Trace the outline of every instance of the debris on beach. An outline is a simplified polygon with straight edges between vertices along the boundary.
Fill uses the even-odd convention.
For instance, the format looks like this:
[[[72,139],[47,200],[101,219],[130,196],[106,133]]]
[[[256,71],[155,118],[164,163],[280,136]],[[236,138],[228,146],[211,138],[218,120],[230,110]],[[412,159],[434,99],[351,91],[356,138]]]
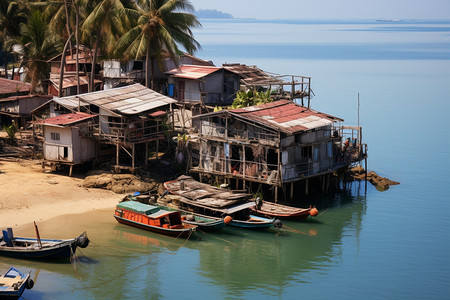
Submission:
[[[158,184],[153,180],[143,179],[137,176],[130,174],[123,174],[101,173],[102,174],[91,175],[86,177],[82,185],[86,188],[100,188],[110,190],[114,192],[119,194],[135,192],[143,192],[151,190],[156,189]]]

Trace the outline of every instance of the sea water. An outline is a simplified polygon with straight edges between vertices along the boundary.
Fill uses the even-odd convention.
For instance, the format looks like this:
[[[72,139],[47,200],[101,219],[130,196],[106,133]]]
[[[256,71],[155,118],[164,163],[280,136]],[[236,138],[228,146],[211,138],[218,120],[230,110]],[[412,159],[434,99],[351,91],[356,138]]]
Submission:
[[[311,102],[312,108],[345,119],[344,125],[363,126],[363,142],[368,144],[368,169],[402,184],[380,192],[374,186],[355,183],[325,197],[315,193],[308,200],[319,207],[321,215],[309,222],[284,222],[284,229],[261,232],[233,229],[184,240],[167,237],[117,224],[113,217],[113,211],[100,211],[80,217],[75,216],[60,218],[47,222],[41,229],[41,236],[75,237],[86,229],[92,241],[89,247],[80,251],[80,261],[75,265],[37,262],[0,258],[0,268],[5,269],[11,264],[25,271],[31,270],[36,282],[34,289],[25,291],[23,299],[227,299],[445,299],[450,293],[448,282],[450,270],[450,216],[450,181],[449,177],[450,161],[450,21],[407,20],[398,22],[379,22],[371,20],[283,20],[202,20],[203,28],[193,32],[204,49],[196,55],[219,66],[223,63],[240,63],[257,66],[265,71],[288,75],[311,76],[314,96]],[[25,233],[33,233],[31,226],[20,229]]]

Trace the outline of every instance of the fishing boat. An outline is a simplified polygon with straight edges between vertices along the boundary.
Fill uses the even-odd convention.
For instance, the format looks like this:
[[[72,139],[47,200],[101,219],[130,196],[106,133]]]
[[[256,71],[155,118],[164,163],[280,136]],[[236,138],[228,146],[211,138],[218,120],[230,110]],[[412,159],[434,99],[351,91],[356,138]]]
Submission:
[[[182,209],[178,207],[171,207],[152,201],[150,203],[148,197],[138,192],[135,192],[124,197],[123,201],[136,201],[140,202],[145,201],[144,204],[147,203],[157,206],[162,209],[170,211],[179,211],[181,215],[182,222],[186,224],[196,225],[200,230],[207,231],[218,231],[224,228],[226,224],[223,218],[207,216],[206,215],[198,214],[188,211]],[[226,220],[231,222],[231,218]]]
[[[235,192],[225,189],[198,182],[191,177],[184,175],[175,180],[169,181],[164,183],[165,188],[171,193],[179,196],[178,201],[183,209],[210,216],[217,217],[223,217],[230,216],[232,219],[229,225],[232,226],[250,229],[263,229],[273,227],[271,226],[282,227],[281,221],[274,219],[251,215],[249,209],[257,204],[253,201],[249,201],[253,195],[246,193]]]
[[[8,228],[7,230],[3,230],[3,235],[0,239],[0,256],[3,256],[26,259],[38,259],[51,260],[72,258],[76,251],[77,247],[86,248],[89,244],[89,240],[85,231],[78,237],[71,239],[41,239],[37,230],[37,238],[18,237],[14,237],[12,229]]]
[[[133,201],[120,202],[116,207],[114,217],[119,223],[169,236],[182,237],[188,238],[195,230],[198,226],[183,223],[181,217],[180,211],[170,211],[162,209],[156,206]]]
[[[4,274],[0,276],[0,299],[16,299],[20,298],[23,293],[25,289],[30,289],[34,286],[34,282],[30,277],[30,273],[25,274],[13,267],[10,267],[8,271]]]
[[[252,212],[260,216],[264,216],[274,218],[294,220],[303,220],[310,216],[314,217],[318,215],[318,211],[315,207],[305,208],[300,208],[283,205],[271,202],[263,201],[257,198],[255,201],[256,205],[250,208]]]

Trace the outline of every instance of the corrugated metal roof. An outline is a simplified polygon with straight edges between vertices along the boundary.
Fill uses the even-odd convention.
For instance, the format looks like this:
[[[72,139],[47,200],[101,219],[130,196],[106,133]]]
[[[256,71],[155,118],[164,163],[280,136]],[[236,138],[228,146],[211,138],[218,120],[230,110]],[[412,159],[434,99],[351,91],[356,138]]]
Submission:
[[[74,101],[78,104],[78,98],[83,102],[95,105],[109,111],[127,115],[136,114],[154,109],[172,103],[176,103],[177,101],[154,91],[140,84],[135,84],[127,86],[111,89],[61,98],[65,100]]]
[[[280,84],[284,83],[284,81],[268,74],[262,70],[255,66],[249,66],[242,64],[237,63],[235,64],[223,64],[223,68],[240,76],[241,83],[247,85],[253,85],[274,84]]]
[[[4,78],[0,78],[0,95],[3,94],[13,94],[18,93],[29,92],[31,88],[31,84],[22,82],[23,81],[12,80]]]
[[[77,78],[78,77],[74,76],[63,77],[63,88],[74,87],[72,86],[77,86]],[[88,85],[89,81],[89,80],[88,76],[80,76],[80,85]],[[59,78],[53,78],[49,80],[53,83],[52,84],[57,88],[55,89],[59,89],[59,85],[60,81]],[[94,83],[100,83],[103,81],[96,79],[94,79]]]
[[[79,122],[95,117],[95,115],[93,115],[81,112],[76,112],[78,113],[74,113],[61,115],[43,120],[36,122],[44,125],[57,126],[61,126],[73,124]]]
[[[169,74],[173,77],[191,79],[198,79],[208,75],[221,69],[223,68],[219,67],[208,66],[188,65],[182,65],[178,67],[167,72],[165,74]]]
[[[308,130],[325,126],[337,121],[344,121],[342,119],[304,107],[288,100],[279,100],[271,103],[243,108],[230,110],[229,112],[246,118],[256,122],[279,130],[289,134],[293,134],[302,131]]]

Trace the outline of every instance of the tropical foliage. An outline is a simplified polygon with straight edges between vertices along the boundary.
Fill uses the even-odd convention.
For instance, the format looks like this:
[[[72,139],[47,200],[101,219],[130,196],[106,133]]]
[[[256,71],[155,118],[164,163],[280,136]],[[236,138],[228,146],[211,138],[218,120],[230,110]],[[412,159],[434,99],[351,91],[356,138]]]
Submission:
[[[90,70],[90,90],[93,90],[93,77],[96,63],[101,59],[118,58],[122,60],[129,59],[146,59],[146,85],[150,86],[154,73],[152,61],[156,61],[163,70],[164,59],[171,57],[177,64],[179,60],[180,48],[191,54],[200,48],[200,44],[193,38],[192,28],[201,26],[195,15],[191,13],[195,10],[188,0],[55,0],[49,1],[15,0],[0,0],[0,45],[3,51],[9,52],[9,57],[14,53],[22,59],[21,64],[26,67],[27,80],[33,84],[35,93],[42,91],[42,81],[48,77],[48,59],[62,53],[64,44],[68,41],[68,49],[78,51],[81,43],[92,50],[92,66]]]
[[[180,52],[178,46],[179,45],[183,46],[187,52],[191,54],[200,48],[200,44],[194,39],[191,28],[201,26],[195,15],[182,11],[194,11],[192,6],[187,0],[138,0],[137,10],[128,12],[136,17],[137,21],[131,29],[119,39],[117,46],[117,52],[130,59],[136,59],[146,58],[146,87],[153,87],[154,77],[153,62],[155,58],[161,70],[164,70],[163,62],[164,58],[171,57],[178,65]]]

